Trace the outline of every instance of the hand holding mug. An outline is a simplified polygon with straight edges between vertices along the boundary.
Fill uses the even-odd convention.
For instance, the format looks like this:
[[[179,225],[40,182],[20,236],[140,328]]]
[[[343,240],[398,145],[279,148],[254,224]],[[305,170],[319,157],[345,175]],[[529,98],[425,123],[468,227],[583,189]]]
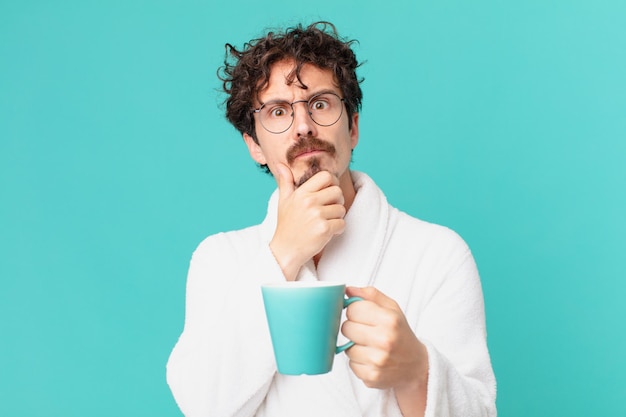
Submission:
[[[347,295],[362,297],[364,301],[351,305],[347,310],[347,320],[342,326],[342,334],[356,343],[346,354],[350,360],[350,366],[353,371],[368,387],[382,389],[393,388],[397,391],[407,388],[425,388],[428,374],[428,358],[425,346],[419,341],[410,327],[402,311],[396,302],[373,287],[362,288],[348,287]]]

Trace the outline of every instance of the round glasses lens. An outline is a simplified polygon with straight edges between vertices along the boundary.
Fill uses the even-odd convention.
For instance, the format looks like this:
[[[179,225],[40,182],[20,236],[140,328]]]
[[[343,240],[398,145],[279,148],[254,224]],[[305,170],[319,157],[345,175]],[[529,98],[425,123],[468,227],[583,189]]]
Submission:
[[[273,133],[281,133],[287,130],[291,125],[293,118],[293,111],[290,103],[284,102],[273,102],[271,103],[267,103],[261,107],[259,114],[260,116],[260,121],[264,128]]]
[[[338,121],[342,114],[343,108],[342,100],[336,95],[331,93],[324,93],[313,97],[308,101],[308,106],[311,117],[316,124],[323,126],[328,126],[332,125]]]

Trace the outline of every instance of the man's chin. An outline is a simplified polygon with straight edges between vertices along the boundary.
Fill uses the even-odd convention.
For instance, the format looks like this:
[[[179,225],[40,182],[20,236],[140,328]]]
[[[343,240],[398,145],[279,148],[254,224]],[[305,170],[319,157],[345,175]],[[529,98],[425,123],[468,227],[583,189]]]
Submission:
[[[320,166],[319,160],[316,158],[312,158],[308,162],[308,167],[298,179],[295,184],[297,188],[302,185],[312,177],[319,172],[324,169]]]

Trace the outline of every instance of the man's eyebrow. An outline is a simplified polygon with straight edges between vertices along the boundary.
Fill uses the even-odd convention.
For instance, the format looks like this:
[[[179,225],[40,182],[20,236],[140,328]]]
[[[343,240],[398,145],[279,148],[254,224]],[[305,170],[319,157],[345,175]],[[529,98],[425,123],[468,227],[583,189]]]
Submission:
[[[307,101],[313,97],[322,94],[330,93],[338,95],[341,94],[330,88],[324,88],[310,93],[305,99],[301,99]],[[263,102],[259,101],[259,107],[267,104],[274,103],[293,103],[286,99],[276,98]],[[299,103],[301,100],[295,100]]]

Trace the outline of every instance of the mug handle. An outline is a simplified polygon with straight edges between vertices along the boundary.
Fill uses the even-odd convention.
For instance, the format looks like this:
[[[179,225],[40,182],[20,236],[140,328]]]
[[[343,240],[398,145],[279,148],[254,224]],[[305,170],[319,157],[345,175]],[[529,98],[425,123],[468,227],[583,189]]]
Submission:
[[[342,352],[348,349],[354,345],[355,344],[353,341],[349,341],[341,346],[337,346],[335,352],[337,354]],[[351,298],[344,299],[343,308],[347,307],[354,302],[358,301],[362,301],[364,300],[360,297],[349,297]]]

